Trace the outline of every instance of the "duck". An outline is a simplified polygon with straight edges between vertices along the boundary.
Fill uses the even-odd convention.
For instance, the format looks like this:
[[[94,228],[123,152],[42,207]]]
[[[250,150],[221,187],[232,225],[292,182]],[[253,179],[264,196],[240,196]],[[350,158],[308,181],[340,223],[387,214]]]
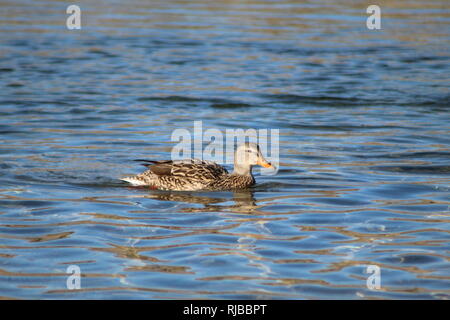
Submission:
[[[246,142],[237,148],[234,154],[234,168],[232,173],[229,173],[226,168],[212,161],[196,159],[170,160],[155,161],[138,159],[138,161],[148,169],[139,175],[121,178],[121,180],[126,182],[134,186],[142,186],[160,190],[175,191],[221,190],[245,189],[255,184],[255,179],[252,173],[253,166],[257,165],[267,168],[274,168],[271,163],[266,160],[262,154],[258,144],[250,142]]]

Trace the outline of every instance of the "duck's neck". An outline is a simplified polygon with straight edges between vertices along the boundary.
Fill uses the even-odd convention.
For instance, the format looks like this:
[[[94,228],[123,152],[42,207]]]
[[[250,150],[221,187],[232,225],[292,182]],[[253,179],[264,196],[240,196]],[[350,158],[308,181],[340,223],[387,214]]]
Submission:
[[[252,176],[252,166],[247,164],[247,165],[240,164],[235,161],[234,163],[234,167],[233,174],[235,175]]]

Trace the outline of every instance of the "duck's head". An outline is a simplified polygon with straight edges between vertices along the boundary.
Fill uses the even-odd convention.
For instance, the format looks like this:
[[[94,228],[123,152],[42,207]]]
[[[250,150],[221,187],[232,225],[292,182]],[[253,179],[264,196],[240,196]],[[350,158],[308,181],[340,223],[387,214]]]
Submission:
[[[260,150],[260,147],[256,143],[246,142],[238,147],[235,153],[235,171],[243,171],[239,168],[246,169],[251,169],[251,167],[255,165],[259,165],[265,168],[273,168],[273,166],[265,159]]]

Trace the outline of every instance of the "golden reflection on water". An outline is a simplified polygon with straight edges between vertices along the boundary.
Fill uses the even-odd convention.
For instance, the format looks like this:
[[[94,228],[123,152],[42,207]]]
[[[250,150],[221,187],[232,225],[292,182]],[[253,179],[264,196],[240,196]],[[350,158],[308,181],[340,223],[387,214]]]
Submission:
[[[132,245],[118,245],[110,242],[106,247],[84,247],[92,252],[110,253],[123,261],[134,262],[130,265],[125,264],[118,273],[83,273],[82,278],[118,278],[124,281],[134,273],[152,273],[190,275],[197,275],[196,269],[188,265],[173,265],[171,259],[161,259],[156,252],[173,248],[206,247],[210,249],[197,255],[201,257],[216,258],[232,256],[247,259],[249,265],[265,270],[262,276],[248,276],[235,274],[219,276],[197,276],[196,281],[256,281],[265,286],[274,287],[290,287],[300,285],[313,285],[330,288],[346,288],[358,290],[362,289],[364,285],[352,284],[336,284],[326,280],[314,278],[295,278],[272,276],[271,265],[316,265],[321,267],[309,271],[312,275],[338,273],[349,268],[375,264],[386,270],[401,271],[416,275],[423,279],[446,280],[450,277],[434,275],[432,270],[423,269],[418,266],[404,266],[367,260],[355,260],[345,254],[334,249],[299,249],[293,251],[299,258],[270,258],[257,253],[254,241],[278,241],[295,242],[310,238],[316,233],[330,232],[341,235],[348,239],[331,241],[334,245],[359,244],[369,245],[373,243],[383,246],[405,245],[417,247],[424,246],[439,246],[449,241],[438,239],[397,243],[392,240],[414,239],[416,233],[430,232],[447,233],[450,231],[431,228],[394,232],[379,232],[373,233],[350,230],[346,227],[325,225],[294,225],[302,234],[294,236],[284,236],[250,232],[234,231],[249,223],[261,223],[263,228],[265,223],[273,221],[285,221],[286,217],[277,218],[280,212],[262,211],[265,206],[271,206],[284,199],[298,199],[296,205],[305,205],[301,200],[314,194],[334,198],[349,189],[341,190],[310,190],[309,194],[273,197],[256,200],[254,191],[232,193],[231,198],[221,198],[220,194],[208,193],[196,195],[191,193],[173,192],[142,192],[133,196],[115,196],[113,200],[103,197],[84,197],[80,199],[39,199],[43,201],[81,201],[130,206],[135,199],[148,199],[164,203],[184,203],[178,210],[179,213],[204,213],[217,211],[237,215],[228,217],[230,224],[213,227],[164,225],[160,223],[151,223],[155,216],[134,218],[132,213],[140,214],[155,212],[151,210],[132,210],[126,215],[90,212],[80,213],[91,219],[41,224],[36,218],[33,224],[8,224],[3,226],[9,228],[80,226],[78,225],[107,226],[125,228],[143,227],[177,231],[174,235],[142,236],[125,235],[129,239],[138,241]],[[83,288],[78,292],[125,291],[138,291],[156,293],[169,293],[185,295],[208,296],[232,294],[252,294],[260,296],[278,296],[288,298],[291,294],[253,290],[246,291],[235,291],[182,290],[145,287],[111,287],[101,287]],[[180,238],[188,238],[193,236],[206,234],[219,236],[236,237],[241,240],[235,243],[195,242],[155,246],[139,245],[140,241]],[[33,243],[47,242],[49,245],[33,245],[34,249],[66,248],[83,247],[71,246],[51,245],[52,241],[71,237],[74,232],[66,232],[24,237],[1,234],[3,238],[21,239]],[[7,267],[0,270],[0,275],[8,277],[63,277],[64,273],[46,273],[10,272]],[[307,212],[340,214],[355,213],[362,209],[346,209],[314,210],[314,203],[307,203],[308,209],[284,213],[288,215]],[[380,292],[403,293],[429,293],[433,291],[423,288],[403,288],[384,286]],[[57,289],[48,289],[46,294],[69,294],[71,290]],[[405,205],[428,205],[436,202],[424,201],[408,201]],[[29,246],[10,246],[0,245],[1,249],[14,249],[19,252]],[[2,194],[2,198],[12,200],[31,200],[31,198],[12,196]],[[337,257],[345,260],[323,263],[320,257]],[[62,264],[76,264],[95,263],[95,260],[65,262]],[[450,261],[449,257],[444,254],[426,254]],[[48,288],[40,285],[21,285],[20,288]],[[17,254],[2,254],[2,258],[13,259]],[[351,275],[354,279],[365,280],[363,276]],[[370,298],[370,294],[358,293],[366,298]],[[108,220],[122,221],[125,223],[107,222]],[[382,202],[382,207],[393,202]],[[188,206],[193,205],[202,205],[197,208]],[[447,221],[436,219],[432,222]],[[442,289],[441,293],[450,292]],[[147,254],[155,251],[154,255]]]

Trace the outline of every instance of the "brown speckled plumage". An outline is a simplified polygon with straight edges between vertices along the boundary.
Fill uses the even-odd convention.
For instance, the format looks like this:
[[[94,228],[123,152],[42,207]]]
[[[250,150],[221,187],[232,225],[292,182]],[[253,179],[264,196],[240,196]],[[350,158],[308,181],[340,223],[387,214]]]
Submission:
[[[258,145],[251,143],[247,143],[238,148],[235,154],[235,171],[230,175],[225,168],[211,161],[201,160],[196,159],[155,161],[143,160],[137,160],[142,162],[148,169],[144,172],[136,176],[121,179],[137,186],[147,186],[151,188],[162,190],[187,191],[202,190],[220,190],[241,189],[246,188],[254,184],[255,180],[251,172],[252,165],[259,164],[269,167],[270,165],[261,154]],[[237,162],[237,155],[245,156],[243,162]]]

